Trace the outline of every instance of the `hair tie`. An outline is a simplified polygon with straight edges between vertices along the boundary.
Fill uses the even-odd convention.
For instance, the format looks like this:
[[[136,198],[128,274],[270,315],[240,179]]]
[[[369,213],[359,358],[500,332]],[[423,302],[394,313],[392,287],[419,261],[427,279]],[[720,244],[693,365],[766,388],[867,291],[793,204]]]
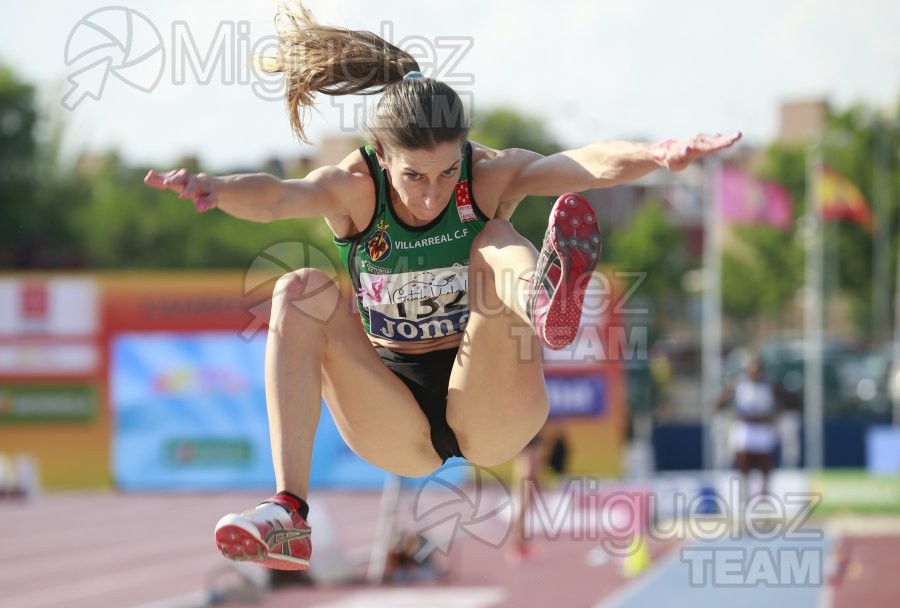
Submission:
[[[419,71],[409,71],[403,76],[403,80],[409,80],[422,79],[426,77]]]

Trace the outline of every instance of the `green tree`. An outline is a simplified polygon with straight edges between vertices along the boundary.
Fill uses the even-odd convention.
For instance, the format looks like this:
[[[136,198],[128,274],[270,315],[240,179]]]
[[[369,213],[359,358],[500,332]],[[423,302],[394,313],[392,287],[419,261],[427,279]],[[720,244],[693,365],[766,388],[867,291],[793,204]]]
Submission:
[[[542,119],[522,114],[511,108],[500,107],[476,112],[470,138],[483,145],[499,150],[513,148],[521,148],[547,155],[560,151],[561,147],[550,133]],[[554,199],[547,197],[526,197],[518,207],[512,219],[517,230],[537,247],[541,245]]]
[[[85,259],[82,249],[83,236],[78,234],[74,220],[88,195],[86,185],[80,182],[74,173],[60,162],[60,150],[65,124],[63,114],[51,104],[49,108],[38,108],[35,102],[34,88],[20,79],[8,68],[0,67],[0,201],[0,265],[17,268],[67,268],[84,266]]]
[[[823,161],[858,186],[868,200],[876,222],[887,226],[888,235],[897,236],[896,226],[900,207],[900,162],[898,150],[900,146],[900,112],[895,111],[894,118],[886,116],[885,112],[865,105],[858,105],[831,116],[823,150]],[[826,279],[830,279],[830,288],[841,292],[850,301],[856,326],[867,334],[872,328],[873,297],[876,292],[873,281],[874,232],[854,223],[844,222],[829,226],[825,233],[826,261]],[[881,252],[888,255],[893,265],[897,259],[897,240],[889,249],[895,253]],[[886,285],[892,283],[896,274],[892,271],[883,280]],[[882,199],[888,205],[880,218],[878,206]]]
[[[99,156],[83,156],[72,168],[60,164],[59,152],[66,117],[52,107],[43,111],[35,105],[35,88],[18,77],[8,68],[0,66],[0,266],[18,268],[58,268],[62,267],[179,269],[184,268],[246,268],[259,253],[276,242],[297,241],[307,243],[336,258],[328,229],[321,220],[286,221],[263,224],[242,221],[215,210],[198,218],[192,206],[169,193],[151,189],[142,184],[146,169],[127,166],[115,151]]]
[[[604,259],[621,271],[642,273],[643,279],[637,287],[634,295],[656,304],[655,325],[660,325],[670,302],[683,294],[682,280],[686,267],[682,233],[667,217],[663,203],[654,199],[647,199],[629,224],[608,238],[604,246]]]
[[[759,317],[778,318],[783,312],[786,306],[796,295],[803,281],[804,256],[802,248],[797,244],[794,232],[786,232],[763,226],[741,226],[732,229],[745,248],[740,252],[728,251],[723,253],[722,270],[722,286],[723,310],[725,314],[737,320],[746,322]]]
[[[193,268],[246,268],[258,254],[273,243],[285,241],[301,241],[313,245],[324,252],[331,253],[330,234],[323,222],[317,218],[284,221],[261,224],[238,219],[216,210],[198,216],[191,204],[179,199],[170,192],[148,188],[142,182],[147,170],[127,167],[116,154],[112,153],[104,157],[97,168],[86,178],[90,195],[77,217],[77,227],[85,248],[90,266],[98,268],[145,268],[168,269]]]
[[[821,155],[825,163],[857,185],[874,208],[880,195],[889,203],[884,215],[875,220],[889,226],[888,235],[895,235],[900,203],[900,157],[900,121],[868,106],[858,105],[829,116],[825,135],[821,139]],[[858,331],[868,333],[872,325],[873,271],[873,233],[855,223],[844,222],[825,225],[825,277],[827,293],[840,293],[849,299]],[[794,216],[799,218],[806,213],[808,146],[775,143],[765,150],[759,167],[761,175],[785,185],[790,191],[794,202]],[[751,244],[756,256],[767,261],[762,267],[771,280],[786,285],[777,289],[780,294],[789,294],[788,282],[799,289],[803,280],[802,268],[803,250],[796,240],[784,239],[773,257],[772,242]],[[750,288],[745,281],[732,286],[738,291],[731,295],[726,292],[726,300],[736,315],[738,308],[747,309],[747,302],[740,302],[739,291]],[[891,261],[891,268],[884,282],[893,283],[898,244],[894,238],[886,253]],[[877,191],[881,183],[882,193]]]
[[[0,65],[0,202],[0,263],[4,266],[22,266],[29,253],[29,246],[36,234],[37,218],[32,210],[36,180],[35,166],[36,152],[35,130],[37,119],[34,97],[34,88],[17,77],[10,68]]]
[[[473,121],[473,127],[471,133],[471,139],[494,149],[521,148],[548,155],[558,152],[560,148],[554,137],[548,132],[545,122],[540,118],[526,115],[507,107],[499,107],[476,112]]]

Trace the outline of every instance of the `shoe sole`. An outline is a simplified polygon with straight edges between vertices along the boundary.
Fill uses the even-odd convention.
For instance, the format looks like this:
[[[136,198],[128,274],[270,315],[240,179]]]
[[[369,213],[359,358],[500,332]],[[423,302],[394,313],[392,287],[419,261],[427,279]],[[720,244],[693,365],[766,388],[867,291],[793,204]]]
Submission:
[[[601,235],[595,212],[587,200],[576,194],[566,194],[559,198],[551,213],[551,221],[545,239],[561,261],[561,273],[559,282],[550,300],[543,326],[543,342],[552,349],[561,349],[572,343],[578,334],[585,293],[593,270],[598,264],[602,247]]]
[[[215,531],[216,544],[223,556],[233,561],[251,561],[272,569],[297,571],[309,569],[309,560],[286,555],[271,555],[267,544],[262,540],[256,527],[237,515],[231,514],[222,518],[217,525]]]

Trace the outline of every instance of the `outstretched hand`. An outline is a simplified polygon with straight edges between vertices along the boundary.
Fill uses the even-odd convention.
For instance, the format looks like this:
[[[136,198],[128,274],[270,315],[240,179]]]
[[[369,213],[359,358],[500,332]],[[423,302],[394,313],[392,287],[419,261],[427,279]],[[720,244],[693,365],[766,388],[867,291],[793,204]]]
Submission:
[[[144,179],[144,184],[157,189],[170,190],[178,194],[180,199],[192,201],[198,212],[204,212],[216,207],[217,203],[213,186],[212,178],[202,173],[194,174],[185,169],[177,169],[162,174],[151,169]]]
[[[742,136],[741,131],[728,135],[708,135],[700,134],[685,140],[667,140],[655,146],[653,153],[653,160],[670,171],[680,171],[699,158],[719,151],[729,147],[739,140]]]

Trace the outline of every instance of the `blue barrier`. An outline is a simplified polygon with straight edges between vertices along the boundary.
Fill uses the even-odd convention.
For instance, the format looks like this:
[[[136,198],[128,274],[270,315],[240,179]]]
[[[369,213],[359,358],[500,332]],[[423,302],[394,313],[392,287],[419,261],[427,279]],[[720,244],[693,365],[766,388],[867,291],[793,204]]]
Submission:
[[[824,461],[825,468],[865,468],[867,461],[866,437],[870,430],[883,422],[883,417],[857,417],[826,418],[823,425]],[[684,423],[680,424],[654,424],[652,439],[656,471],[699,470],[703,468],[702,439],[702,426],[698,423]],[[805,442],[805,428],[801,424],[800,433],[801,455]],[[779,451],[776,447],[775,456],[775,463],[779,463]],[[805,465],[802,455],[800,465]]]

